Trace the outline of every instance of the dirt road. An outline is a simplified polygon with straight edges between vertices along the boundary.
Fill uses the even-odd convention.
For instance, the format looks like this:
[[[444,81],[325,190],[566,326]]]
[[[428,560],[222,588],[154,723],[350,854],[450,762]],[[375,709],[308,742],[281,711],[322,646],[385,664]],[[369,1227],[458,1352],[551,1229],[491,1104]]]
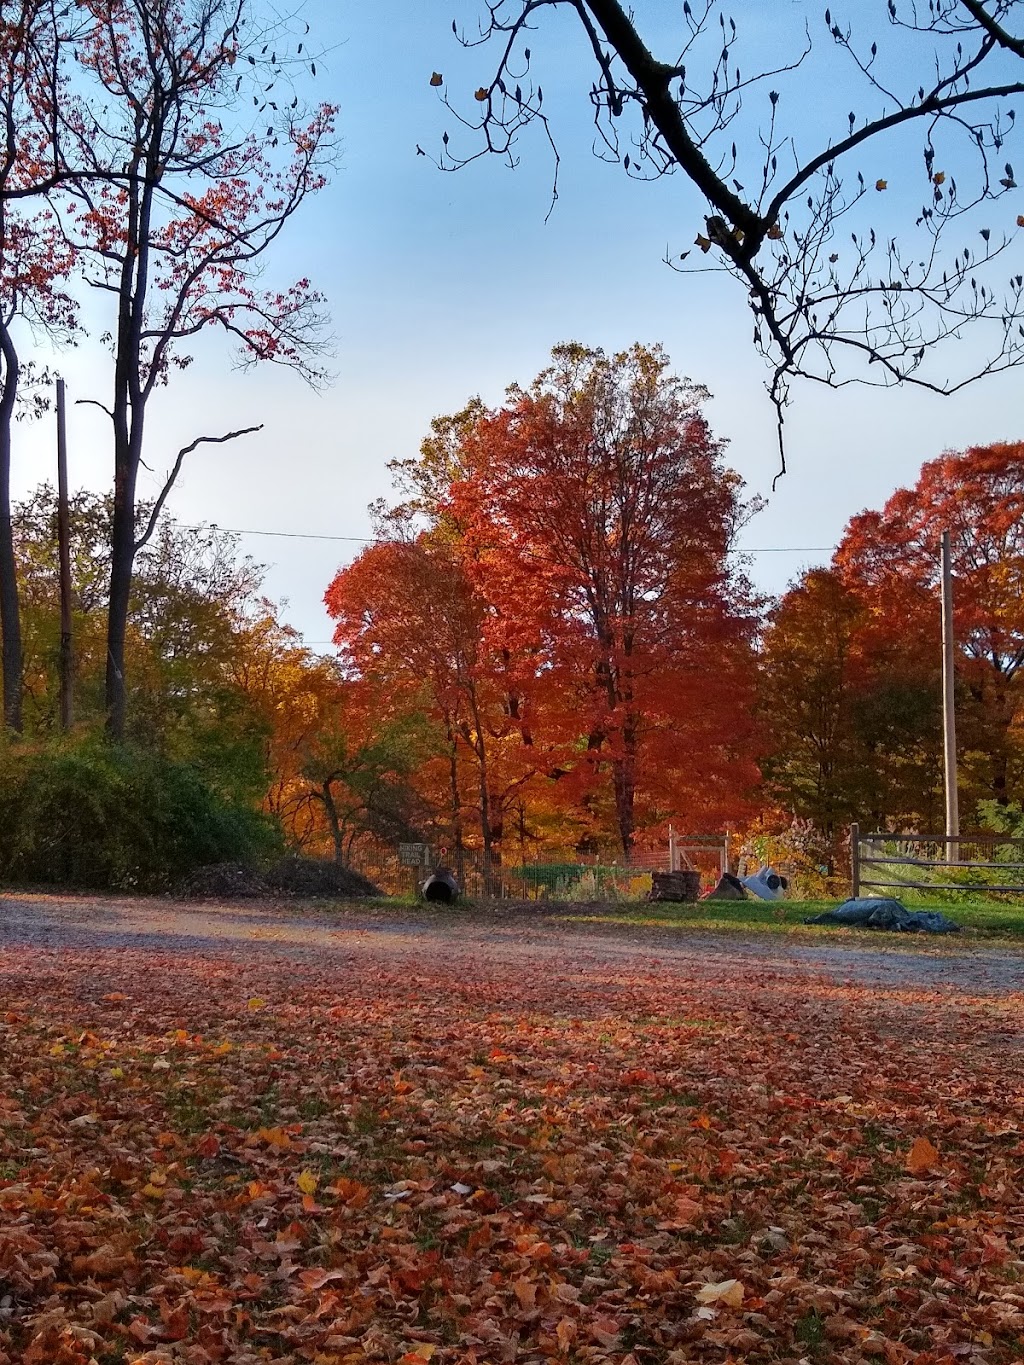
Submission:
[[[968,994],[1000,994],[1024,989],[1024,950],[972,935],[939,940],[841,935],[825,940],[805,934],[710,932],[686,927],[596,924],[524,905],[435,916],[404,905],[391,909],[355,905],[341,910],[261,904],[186,903],[160,898],[63,897],[44,895],[0,895],[0,947],[82,951],[120,949],[166,956],[177,952],[227,958],[306,961],[324,968],[336,957],[339,967],[352,958],[471,964],[529,957],[559,973],[590,972],[605,964],[623,966],[644,962],[699,981],[728,980],[739,966],[756,966],[776,972],[879,987],[949,987]]]

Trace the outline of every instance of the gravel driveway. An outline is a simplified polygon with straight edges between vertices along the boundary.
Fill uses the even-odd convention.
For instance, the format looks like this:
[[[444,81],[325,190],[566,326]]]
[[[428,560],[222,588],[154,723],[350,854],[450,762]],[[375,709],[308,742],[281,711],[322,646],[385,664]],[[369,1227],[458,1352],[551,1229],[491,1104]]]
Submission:
[[[826,941],[797,929],[792,933],[711,932],[682,926],[577,923],[532,905],[508,905],[437,916],[402,905],[392,909],[352,905],[340,910],[264,903],[186,903],[163,898],[70,897],[38,894],[0,896],[0,949],[97,950],[122,949],[165,956],[176,952],[252,960],[256,958],[342,964],[353,957],[475,963],[524,955],[549,960],[553,971],[570,972],[643,961],[701,981],[727,980],[738,966],[757,966],[775,973],[890,988],[947,988],[970,995],[1000,994],[1024,990],[1024,953],[1012,945],[971,935],[956,939],[927,940],[845,934]]]

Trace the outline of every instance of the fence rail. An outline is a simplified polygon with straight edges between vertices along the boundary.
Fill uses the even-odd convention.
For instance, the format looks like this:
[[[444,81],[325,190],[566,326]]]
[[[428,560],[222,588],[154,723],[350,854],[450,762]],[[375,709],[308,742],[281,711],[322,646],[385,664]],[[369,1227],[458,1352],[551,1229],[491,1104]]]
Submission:
[[[850,830],[853,896],[857,897],[864,891],[910,891],[926,895],[936,892],[949,897],[956,895],[987,895],[1024,897],[1024,875],[1014,880],[1011,875],[1024,873],[1024,862],[1020,861],[1024,838],[989,834],[952,836],[899,834],[891,832],[862,833],[855,823]],[[971,850],[991,855],[969,857]]]

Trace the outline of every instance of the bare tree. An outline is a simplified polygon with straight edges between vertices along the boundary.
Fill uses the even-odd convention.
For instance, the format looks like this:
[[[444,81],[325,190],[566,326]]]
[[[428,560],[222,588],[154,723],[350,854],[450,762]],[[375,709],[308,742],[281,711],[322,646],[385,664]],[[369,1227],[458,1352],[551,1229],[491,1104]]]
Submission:
[[[125,635],[135,555],[148,538],[187,453],[204,442],[223,442],[260,429],[251,425],[216,436],[201,436],[177,453],[141,539],[136,530],[136,482],[144,451],[146,408],[157,387],[190,362],[189,344],[212,327],[227,333],[238,346],[242,364],[271,361],[294,368],[313,383],[324,377],[316,359],[323,352],[321,299],[305,277],[284,289],[266,288],[261,278],[265,257],[307,196],[322,187],[331,156],[334,108],[325,104],[303,113],[293,75],[307,69],[302,42],[282,30],[258,29],[251,0],[92,0],[93,25],[79,48],[81,63],[93,77],[92,87],[62,112],[62,131],[78,160],[94,176],[76,181],[64,219],[68,239],[88,262],[87,282],[110,295],[115,308],[113,398],[107,411],[114,436],[114,492],[106,686],[108,733],[120,739],[126,723]],[[288,41],[290,50],[279,59],[275,45]]]
[[[479,29],[455,34],[462,45],[496,51],[472,113],[450,98],[440,72],[430,78],[464,135],[457,147],[446,132],[437,164],[450,171],[491,153],[516,165],[520,138],[531,126],[543,131],[554,159],[554,194],[557,198],[558,147],[529,43],[541,43],[556,10],[574,19],[595,72],[589,92],[597,153],[639,180],[683,172],[707,205],[692,247],[668,253],[675,268],[724,270],[742,283],[754,316],[753,340],[769,364],[768,390],[777,408],[783,470],[782,421],[790,380],[800,376],[835,387],[858,380],[889,386],[905,382],[944,394],[1024,361],[1024,284],[1018,247],[1024,216],[1008,199],[1018,187],[1008,152],[1016,120],[1013,99],[1024,91],[1024,7],[1012,0],[892,0],[856,7],[857,28],[826,7],[823,29],[806,29],[789,56],[771,65],[758,57],[742,70],[740,34],[723,0],[684,0],[675,45],[665,58],[656,56],[643,38],[638,19],[617,0],[486,0]],[[954,371],[954,346],[969,327],[984,331],[982,358]],[[849,75],[862,85],[861,110],[840,107],[835,95]],[[808,117],[808,89],[821,112]]]

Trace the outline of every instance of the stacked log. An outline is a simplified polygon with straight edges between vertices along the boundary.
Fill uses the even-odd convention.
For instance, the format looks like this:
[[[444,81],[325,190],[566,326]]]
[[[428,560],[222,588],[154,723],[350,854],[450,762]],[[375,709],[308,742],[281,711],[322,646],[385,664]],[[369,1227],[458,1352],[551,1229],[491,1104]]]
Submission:
[[[693,903],[697,901],[700,889],[700,872],[690,869],[686,869],[674,872],[652,872],[652,889],[647,898],[651,902]]]

